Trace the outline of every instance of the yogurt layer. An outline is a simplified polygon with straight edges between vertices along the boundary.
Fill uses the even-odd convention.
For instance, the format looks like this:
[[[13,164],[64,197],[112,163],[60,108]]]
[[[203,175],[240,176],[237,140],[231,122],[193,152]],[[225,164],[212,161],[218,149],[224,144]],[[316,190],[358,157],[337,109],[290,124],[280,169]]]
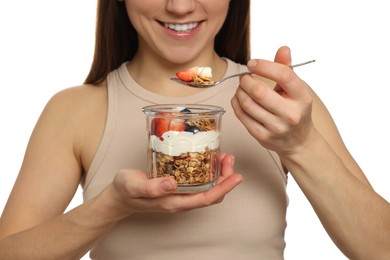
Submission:
[[[152,150],[159,152],[172,156],[178,156],[182,153],[191,152],[204,153],[207,146],[211,150],[217,149],[219,146],[219,134],[215,131],[198,132],[196,133],[181,131],[183,132],[175,131],[166,131],[162,136],[163,140],[159,140],[161,139],[153,134],[150,138],[150,145]]]

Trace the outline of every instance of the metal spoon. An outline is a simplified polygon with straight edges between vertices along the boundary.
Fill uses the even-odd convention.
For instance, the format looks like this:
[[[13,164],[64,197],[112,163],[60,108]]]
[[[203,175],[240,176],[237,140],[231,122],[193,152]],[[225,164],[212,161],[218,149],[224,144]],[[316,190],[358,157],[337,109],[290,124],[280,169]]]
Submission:
[[[228,76],[218,81],[217,81],[210,83],[189,82],[183,81],[178,78],[171,78],[169,79],[180,84],[196,88],[207,88],[212,87],[218,85],[224,81],[231,78],[236,77],[241,77],[245,75],[249,75],[253,73],[249,72],[242,72],[244,73],[235,74]],[[309,61],[297,64],[292,65],[289,67],[293,68],[308,64],[314,62],[315,62],[315,60],[311,60]]]

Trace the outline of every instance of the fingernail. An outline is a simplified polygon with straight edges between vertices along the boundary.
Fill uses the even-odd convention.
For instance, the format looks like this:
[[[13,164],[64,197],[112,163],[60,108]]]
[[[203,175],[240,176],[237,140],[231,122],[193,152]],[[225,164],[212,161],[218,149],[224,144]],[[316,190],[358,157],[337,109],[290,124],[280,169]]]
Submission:
[[[249,60],[247,64],[247,67],[255,67],[257,65],[257,61],[255,60]]]
[[[169,181],[165,181],[160,184],[161,188],[165,191],[170,191],[174,190],[174,185]]]
[[[232,166],[234,166],[235,161],[235,157],[233,156],[231,156],[231,161],[230,161]]]

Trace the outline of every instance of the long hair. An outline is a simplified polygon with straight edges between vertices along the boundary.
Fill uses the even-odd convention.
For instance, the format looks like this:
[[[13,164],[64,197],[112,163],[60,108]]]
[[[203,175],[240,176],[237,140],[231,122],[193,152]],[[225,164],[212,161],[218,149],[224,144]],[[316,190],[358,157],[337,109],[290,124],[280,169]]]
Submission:
[[[130,21],[128,17],[124,1],[108,0],[98,0],[97,9],[96,31],[94,56],[90,70],[85,81],[86,84],[97,84],[102,82],[110,72],[118,68],[123,62],[132,60],[138,48],[138,42],[137,33]],[[250,0],[231,0],[228,13],[224,24],[216,37],[215,44],[215,49],[219,56],[228,58],[238,63],[246,64],[250,57]]]

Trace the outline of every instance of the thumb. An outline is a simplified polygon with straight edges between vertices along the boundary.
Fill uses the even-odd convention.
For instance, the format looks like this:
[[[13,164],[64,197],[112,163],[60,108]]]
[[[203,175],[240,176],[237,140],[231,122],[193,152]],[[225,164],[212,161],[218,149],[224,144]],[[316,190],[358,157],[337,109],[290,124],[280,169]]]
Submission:
[[[177,188],[177,182],[169,177],[165,177],[149,179],[147,178],[145,173],[135,170],[123,170],[119,173],[118,173],[114,181],[120,188],[127,198],[155,198],[165,196],[174,192]]]
[[[276,53],[274,60],[275,62],[283,64],[289,66],[291,66],[291,52],[290,48],[286,46],[281,46]],[[279,85],[276,85],[274,89],[277,92],[283,95],[284,91]]]
[[[276,53],[274,60],[275,62],[283,64],[289,66],[291,65],[291,52],[290,48],[286,46],[281,46]]]

